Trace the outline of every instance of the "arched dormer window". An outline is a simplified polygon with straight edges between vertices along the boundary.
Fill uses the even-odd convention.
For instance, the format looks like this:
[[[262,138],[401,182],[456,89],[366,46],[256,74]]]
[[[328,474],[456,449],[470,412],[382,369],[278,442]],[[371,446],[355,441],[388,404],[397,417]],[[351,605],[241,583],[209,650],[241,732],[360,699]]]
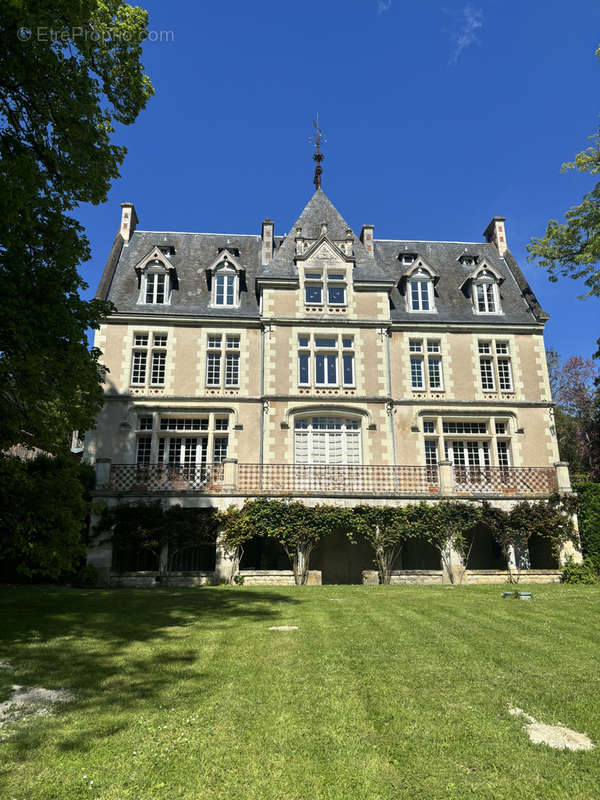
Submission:
[[[160,247],[156,246],[135,268],[138,279],[139,294],[137,303],[152,305],[161,305],[170,304],[172,291],[177,288],[177,281],[175,269]]]
[[[501,276],[485,264],[471,276],[472,296],[473,307],[474,313],[481,314],[502,314],[499,287],[502,280]]]
[[[437,279],[437,275],[420,259],[415,259],[409,270],[405,273],[406,283],[406,294],[407,310],[411,312],[430,313],[436,311],[435,306],[435,299],[434,284]]]
[[[229,308],[239,307],[240,302],[240,290],[244,271],[233,254],[224,249],[219,255],[219,257],[207,271],[211,285],[211,303],[212,307]]]

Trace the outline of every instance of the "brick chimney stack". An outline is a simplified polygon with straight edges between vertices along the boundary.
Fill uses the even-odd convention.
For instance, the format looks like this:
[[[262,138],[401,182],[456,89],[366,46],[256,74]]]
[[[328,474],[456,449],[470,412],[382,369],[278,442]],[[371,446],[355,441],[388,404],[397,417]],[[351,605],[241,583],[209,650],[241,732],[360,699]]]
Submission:
[[[122,212],[121,219],[120,233],[125,243],[128,243],[136,228],[138,222],[138,218],[133,203],[121,203]]]
[[[506,240],[505,225],[506,217],[494,216],[484,232],[484,237],[486,241],[494,244],[497,249],[500,256],[503,257],[508,249]]]
[[[360,239],[364,246],[369,256],[374,256],[374,241],[373,243],[374,225],[363,225],[361,230]]]
[[[262,264],[265,265],[271,263],[273,256],[273,246],[274,222],[267,217],[262,224]]]

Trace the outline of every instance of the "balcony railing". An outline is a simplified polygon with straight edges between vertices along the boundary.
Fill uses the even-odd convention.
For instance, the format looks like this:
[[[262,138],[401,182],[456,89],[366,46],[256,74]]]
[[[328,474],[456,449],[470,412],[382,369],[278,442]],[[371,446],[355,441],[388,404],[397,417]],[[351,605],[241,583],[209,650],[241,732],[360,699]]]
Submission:
[[[438,467],[406,466],[313,465],[281,464],[239,464],[237,468],[237,488],[241,494],[319,493],[349,495],[374,494],[386,495],[401,494],[418,494],[427,495],[440,493]]]
[[[246,496],[261,495],[299,495],[316,494],[350,496],[372,495],[387,496],[531,496],[546,497],[558,489],[556,469],[552,467],[484,467],[393,466],[258,464],[240,464],[231,461],[223,463],[194,465],[174,465],[162,464],[134,465],[112,464],[105,486],[118,493],[154,493],[167,492],[224,493]]]
[[[221,462],[216,464],[186,465],[153,464],[141,465],[115,464],[111,466],[109,487],[118,492],[160,492],[173,491],[202,492],[210,493],[222,491],[224,466]]]
[[[480,495],[503,495],[547,496],[556,491],[558,487],[555,467],[467,467],[453,466],[453,486],[455,494]]]

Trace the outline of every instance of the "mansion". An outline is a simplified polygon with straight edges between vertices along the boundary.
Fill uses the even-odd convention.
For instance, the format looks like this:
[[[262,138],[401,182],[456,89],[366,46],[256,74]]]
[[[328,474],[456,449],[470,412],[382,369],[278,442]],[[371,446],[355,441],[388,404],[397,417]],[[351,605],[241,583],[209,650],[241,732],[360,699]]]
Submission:
[[[482,500],[507,508],[514,502],[570,490],[568,468],[559,462],[543,335],[547,317],[508,248],[504,217],[493,217],[480,242],[447,242],[377,239],[373,225],[365,224],[357,236],[319,186],[288,233],[281,236],[268,218],[254,234],[223,234],[140,230],[134,205],[123,202],[121,221],[96,296],[111,301],[116,309],[95,334],[107,368],[104,407],[85,443],[85,458],[97,468],[96,496],[111,504],[161,499],[166,504],[223,508],[259,496],[299,499],[306,503],[403,504],[447,498]],[[315,550],[311,565],[322,582],[359,582],[372,568],[372,555],[340,539]],[[278,554],[257,545],[247,548],[241,568],[248,581],[292,581],[288,566]],[[139,585],[153,581],[153,570],[140,562],[118,570],[106,545],[98,545],[89,552],[105,583]],[[417,549],[403,554],[396,582],[440,582],[445,578],[437,555]],[[191,553],[179,563],[181,582],[204,582],[226,575],[228,557],[218,549],[211,559]],[[491,540],[475,547],[468,574],[471,580],[504,580],[506,565]],[[556,580],[556,565],[542,547],[531,554],[531,580]]]

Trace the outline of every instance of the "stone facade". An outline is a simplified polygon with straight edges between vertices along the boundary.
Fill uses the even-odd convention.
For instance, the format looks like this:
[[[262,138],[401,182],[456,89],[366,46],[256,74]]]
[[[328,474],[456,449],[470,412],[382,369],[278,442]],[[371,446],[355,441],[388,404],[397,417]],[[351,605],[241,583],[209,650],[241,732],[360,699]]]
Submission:
[[[160,499],[166,504],[225,507],[258,495],[299,498],[306,502],[406,504],[446,497],[489,500],[506,508],[522,498],[544,497],[557,488],[568,492],[568,469],[559,463],[543,337],[546,317],[508,249],[504,218],[493,218],[482,242],[422,242],[376,239],[370,224],[357,236],[319,188],[287,235],[278,237],[271,219],[254,235],[138,231],[133,204],[123,204],[121,224],[97,296],[113,301],[117,310],[97,331],[95,341],[109,370],[105,384],[106,402],[84,446],[87,460],[98,468],[97,496],[109,504]],[[104,582],[150,581],[147,575],[110,577],[110,547],[92,548],[89,560],[100,568]],[[394,582],[440,582],[441,571],[414,569],[395,573]],[[198,583],[232,577],[228,556],[218,549],[214,575],[197,573]],[[289,582],[289,576],[263,569],[263,579],[248,565],[247,582]],[[186,582],[190,575],[172,576]]]

